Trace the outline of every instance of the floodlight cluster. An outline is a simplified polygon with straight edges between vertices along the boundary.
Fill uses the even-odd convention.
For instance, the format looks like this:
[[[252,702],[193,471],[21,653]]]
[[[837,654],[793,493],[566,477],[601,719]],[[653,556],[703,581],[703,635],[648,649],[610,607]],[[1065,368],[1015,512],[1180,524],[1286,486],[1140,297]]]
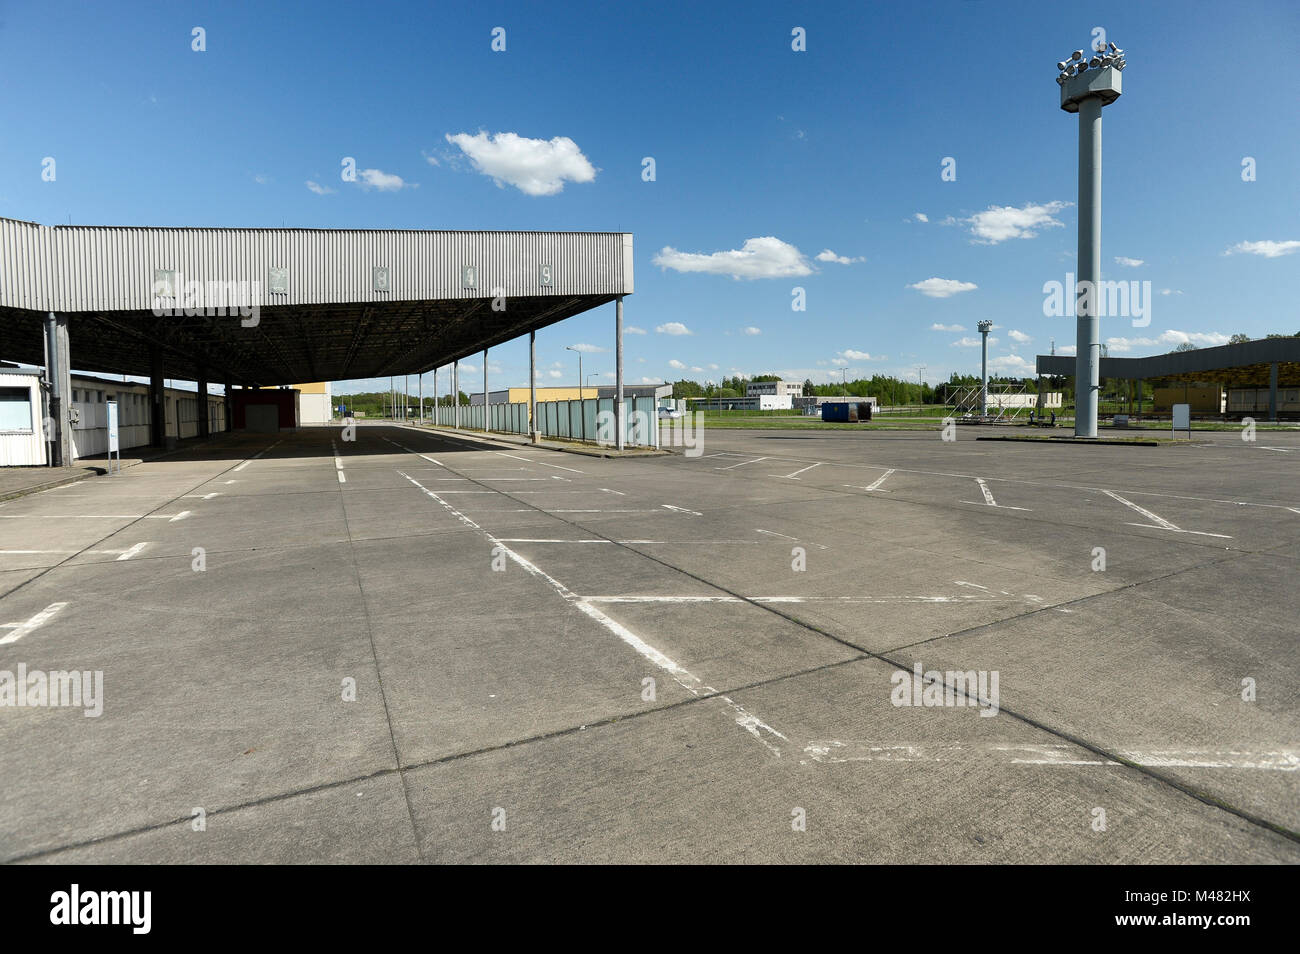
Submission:
[[[1123,51],[1112,42],[1107,44],[1107,48],[1098,50],[1091,58],[1085,59],[1084,50],[1076,50],[1066,59],[1056,64],[1059,73],[1057,79],[1058,85],[1062,85],[1073,76],[1081,74],[1090,69],[1099,69],[1109,67],[1122,71],[1126,64]]]

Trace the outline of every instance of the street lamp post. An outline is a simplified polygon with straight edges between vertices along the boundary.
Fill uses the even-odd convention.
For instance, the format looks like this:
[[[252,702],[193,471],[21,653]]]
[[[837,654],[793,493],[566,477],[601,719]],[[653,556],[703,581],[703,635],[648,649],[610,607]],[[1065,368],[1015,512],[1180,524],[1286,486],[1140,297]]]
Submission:
[[[1083,50],[1075,50],[1068,59],[1057,63],[1062,110],[1079,115],[1077,286],[1076,317],[1075,437],[1097,437],[1100,348],[1098,285],[1101,278],[1101,230],[1102,108],[1118,99],[1122,92],[1121,73],[1125,66],[1124,51],[1110,43],[1085,60]]]
[[[573,351],[578,354],[579,368],[579,397],[580,401],[584,399],[583,390],[583,385],[584,379],[582,373],[582,351],[570,346],[565,346],[565,350]]]

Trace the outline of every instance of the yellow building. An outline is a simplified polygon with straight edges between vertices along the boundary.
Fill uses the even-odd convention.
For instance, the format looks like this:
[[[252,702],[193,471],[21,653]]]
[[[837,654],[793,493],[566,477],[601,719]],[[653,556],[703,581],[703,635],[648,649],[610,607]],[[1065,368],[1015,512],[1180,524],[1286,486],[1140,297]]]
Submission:
[[[540,386],[536,388],[536,399],[539,403],[553,401],[604,398],[613,398],[615,388],[610,384],[596,385],[592,384],[581,388],[574,386]],[[656,398],[663,398],[672,395],[672,385],[665,383],[660,385],[624,384],[625,401],[635,397],[652,396]],[[489,391],[489,400],[491,404],[508,403],[527,403],[530,398],[530,389],[525,386]],[[470,405],[480,405],[482,401],[482,391],[469,394]]]
[[[1223,392],[1219,385],[1180,385],[1153,388],[1152,412],[1170,412],[1173,404],[1188,403],[1191,411],[1196,412],[1217,414],[1223,412]]]
[[[300,392],[300,421],[301,425],[325,423],[329,422],[333,416],[332,395],[330,382],[315,382],[291,385]]]

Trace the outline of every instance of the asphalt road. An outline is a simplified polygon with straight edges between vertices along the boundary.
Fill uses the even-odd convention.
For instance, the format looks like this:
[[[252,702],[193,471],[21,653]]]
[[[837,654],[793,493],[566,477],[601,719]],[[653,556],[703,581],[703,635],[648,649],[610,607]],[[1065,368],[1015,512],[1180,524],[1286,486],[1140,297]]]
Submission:
[[[47,862],[1175,862],[1300,862],[1300,595],[1300,434],[1209,434],[1196,446],[1147,448],[977,442],[972,427],[947,444],[934,432],[706,431],[700,456],[607,460],[468,440],[391,426],[361,426],[351,442],[337,428],[223,437],[174,457],[0,504],[0,670],[102,672],[102,693],[89,705],[0,707],[0,860]],[[916,664],[941,683],[911,698]]]

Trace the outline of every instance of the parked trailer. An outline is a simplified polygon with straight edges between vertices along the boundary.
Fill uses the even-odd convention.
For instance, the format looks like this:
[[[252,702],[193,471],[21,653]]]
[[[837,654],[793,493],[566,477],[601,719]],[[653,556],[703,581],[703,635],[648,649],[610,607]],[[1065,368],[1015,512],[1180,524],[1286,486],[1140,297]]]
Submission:
[[[1268,420],[1270,390],[1266,388],[1246,388],[1244,389],[1229,389],[1226,414],[1229,419],[1238,420],[1244,417],[1251,417],[1262,420]],[[1278,387],[1277,392],[1277,417],[1281,420],[1300,419],[1300,387]]]
[[[843,403],[823,403],[821,407],[823,421],[830,422],[853,423],[870,421],[872,416],[872,405],[867,402],[847,402]]]

